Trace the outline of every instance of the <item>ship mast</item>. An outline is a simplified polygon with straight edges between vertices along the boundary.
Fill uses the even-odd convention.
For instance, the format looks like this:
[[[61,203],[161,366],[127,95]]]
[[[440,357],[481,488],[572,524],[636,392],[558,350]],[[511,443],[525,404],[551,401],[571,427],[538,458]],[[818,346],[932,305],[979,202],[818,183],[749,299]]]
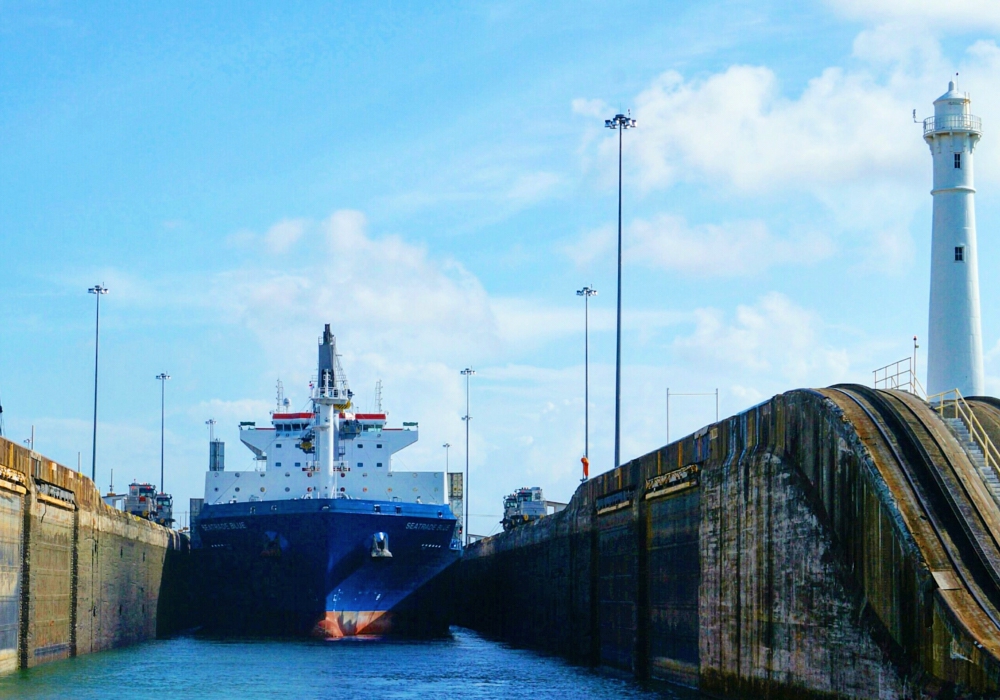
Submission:
[[[321,473],[332,482],[334,471],[338,413],[351,407],[351,393],[336,353],[336,340],[330,329],[330,324],[325,324],[324,331],[319,344],[317,376],[317,382],[313,391],[312,400],[314,407],[317,442],[316,449]]]

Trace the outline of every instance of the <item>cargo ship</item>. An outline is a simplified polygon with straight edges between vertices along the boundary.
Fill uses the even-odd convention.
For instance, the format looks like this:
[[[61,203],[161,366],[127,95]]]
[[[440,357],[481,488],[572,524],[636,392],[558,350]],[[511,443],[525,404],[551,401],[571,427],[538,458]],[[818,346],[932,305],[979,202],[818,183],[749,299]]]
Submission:
[[[302,412],[274,411],[270,427],[259,427],[253,422],[240,423],[240,440],[252,451],[257,469],[231,472],[215,463],[206,475],[204,502],[193,528],[204,622],[211,632],[309,635],[324,638],[395,634],[430,635],[446,632],[449,618],[444,573],[462,554],[459,522],[449,507],[444,472],[394,471],[391,456],[419,439],[416,423],[389,429],[385,412],[354,413],[353,398],[336,351],[336,340],[327,324],[319,343],[318,373],[310,388],[311,410]]]

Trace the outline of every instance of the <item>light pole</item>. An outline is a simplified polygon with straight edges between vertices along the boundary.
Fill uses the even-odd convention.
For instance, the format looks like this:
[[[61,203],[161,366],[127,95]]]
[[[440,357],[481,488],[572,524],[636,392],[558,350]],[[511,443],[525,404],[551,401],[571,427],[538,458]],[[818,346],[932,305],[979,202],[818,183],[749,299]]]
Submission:
[[[476,373],[472,368],[466,368],[460,372],[466,379],[467,410],[463,420],[465,422],[466,442],[465,459],[466,463],[465,474],[465,482],[463,486],[463,494],[465,509],[464,527],[465,545],[467,547],[469,543],[470,528],[469,519],[469,423],[472,417],[469,412],[470,377]]]
[[[636,127],[636,121],[629,116],[618,114],[611,119],[605,121],[605,127],[619,131],[618,226],[617,285],[617,325],[616,348],[616,379],[615,402],[615,436],[614,459],[615,469],[620,465],[620,399],[621,377],[621,312],[622,268],[622,147],[624,130]]]
[[[597,295],[598,291],[586,285],[584,288],[576,292],[577,295],[584,297],[585,303],[585,456],[585,468],[580,482],[586,481],[589,469],[589,297]]]
[[[449,451],[451,446],[449,442],[442,445],[446,451],[446,474],[450,473],[449,464]]]
[[[98,284],[93,287],[88,289],[88,292],[96,295],[95,350],[94,393],[93,429],[92,444],[92,480],[96,485],[96,441],[97,419],[98,389],[98,368],[99,346],[99,320],[100,300],[101,296],[108,293],[108,288]]]
[[[154,378],[161,381],[161,469],[160,492],[161,494],[165,493],[164,486],[164,393],[165,381],[171,378],[168,374],[162,372]]]
[[[209,427],[210,433],[210,443],[214,441],[214,427],[217,422],[215,419],[210,419],[205,422]]]

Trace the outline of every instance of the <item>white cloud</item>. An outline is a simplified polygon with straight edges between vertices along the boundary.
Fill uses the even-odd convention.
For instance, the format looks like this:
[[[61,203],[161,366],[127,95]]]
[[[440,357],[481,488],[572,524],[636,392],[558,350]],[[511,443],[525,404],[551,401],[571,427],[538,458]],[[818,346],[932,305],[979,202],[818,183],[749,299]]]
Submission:
[[[426,250],[397,236],[372,237],[368,234],[366,217],[359,211],[340,210],[318,225],[305,226],[299,246],[310,253],[299,257],[297,264],[273,268],[265,255],[249,267],[218,276],[213,294],[224,301],[233,316],[256,332],[268,353],[288,364],[310,366],[311,344],[326,322],[331,322],[351,352],[384,352],[388,347],[412,360],[445,359],[455,361],[474,352],[487,356],[498,344],[494,318],[487,295],[478,280],[453,261],[429,259]],[[300,355],[287,358],[289,348]]]
[[[271,226],[264,236],[264,242],[269,252],[276,253],[283,253],[288,251],[301,237],[305,229],[306,221],[302,219],[286,219]]]
[[[113,469],[116,489],[120,494],[132,479],[159,483],[160,446],[159,412],[155,428],[122,422],[98,421],[97,467],[98,485],[102,490],[107,488]],[[81,471],[89,477],[91,470],[91,420],[43,417],[35,420],[35,450],[54,459],[62,458],[63,465],[75,470],[78,464],[77,457],[79,451]],[[174,480],[178,441],[176,435],[168,426],[165,432],[167,451],[168,480]]]
[[[1000,396],[1000,365],[1000,338],[995,343],[992,348],[987,348],[984,354],[986,394],[992,396]]]
[[[578,98],[571,101],[572,112],[584,116],[592,117],[596,119],[606,119],[610,113],[610,109],[605,101],[598,99],[588,99]]]
[[[789,239],[774,236],[763,221],[746,221],[690,226],[683,217],[662,215],[650,221],[638,220],[630,226],[628,258],[636,263],[665,270],[679,271],[698,276],[738,276],[756,274],[776,265],[791,264],[810,264],[828,257],[833,253],[832,243],[825,236],[818,234]]]
[[[260,399],[244,399],[230,400],[212,399],[193,404],[187,408],[188,415],[196,420],[203,420],[207,417],[215,420],[221,424],[236,424],[240,421],[247,420],[247,416],[258,416],[267,415],[268,410],[273,410],[274,403]]]
[[[734,384],[729,387],[729,392],[740,402],[744,405],[754,405],[770,397],[764,395],[758,390],[752,387],[748,387],[741,384]]]
[[[604,226],[586,232],[571,240],[565,241],[557,246],[558,251],[568,257],[578,268],[586,268],[596,261],[603,259],[607,256],[615,254],[616,246],[616,233],[614,228],[610,226]]]
[[[1000,340],[997,340],[993,347],[986,352],[985,357],[988,362],[992,362],[1000,359]]]
[[[516,204],[527,205],[540,201],[550,196],[561,181],[561,177],[552,172],[536,172],[521,175],[516,178],[507,192],[506,197]]]
[[[629,263],[670,271],[677,271],[696,276],[741,276],[758,274],[774,266],[811,264],[833,255],[834,247],[828,236],[818,233],[785,238],[773,235],[761,220],[738,221],[691,226],[682,216],[660,215],[649,220],[637,219],[629,225],[626,233],[624,257]],[[573,241],[561,244],[559,248],[578,268],[586,269],[596,262],[616,255],[615,231],[610,227],[602,227],[583,234]]]
[[[1000,5],[994,0],[950,0],[944,3],[937,0],[827,0],[828,5],[841,15],[853,19],[869,22],[897,22],[915,26],[927,26],[937,30],[1000,30]]]
[[[702,80],[687,81],[676,71],[667,71],[636,98],[636,114],[640,126],[630,142],[631,156],[638,161],[640,182],[647,188],[664,187],[678,180],[720,181],[741,190],[760,191],[820,185],[907,171],[919,165],[920,148],[913,148],[914,136],[908,103],[865,73],[853,73],[830,67],[810,82],[798,100],[783,96],[775,73],[767,67],[738,65]]]
[[[822,339],[823,325],[819,315],[797,305],[780,293],[770,292],[753,305],[739,305],[731,322],[719,309],[700,309],[694,312],[697,320],[694,334],[675,340],[675,348],[688,362],[698,365],[716,365],[742,368],[751,374],[766,375],[770,385],[777,380],[786,386],[807,382],[812,385],[825,385],[846,378],[851,370],[847,350],[830,346]]]
[[[942,64],[941,48],[939,42],[932,33],[925,28],[897,23],[888,23],[860,31],[853,43],[853,56],[875,67],[900,68],[908,72],[919,74],[921,70]]]
[[[814,192],[840,184],[886,180],[904,182],[912,188],[930,169],[930,161],[911,113],[915,107],[920,118],[931,113],[931,102],[946,90],[948,79],[960,72],[960,87],[973,93],[973,109],[988,122],[1000,120],[1000,101],[993,86],[1000,63],[1000,50],[992,39],[972,42],[959,63],[942,56],[940,41],[931,26],[913,26],[894,21],[864,29],[854,40],[854,66],[829,66],[810,80],[799,94],[788,94],[772,66],[734,65],[703,77],[688,78],[673,70],[665,71],[635,97],[633,111],[639,126],[625,138],[626,157],[640,186],[647,190],[668,187],[679,181],[700,183],[749,193],[801,191]],[[584,128],[581,161],[585,168],[591,167],[591,150],[599,153],[604,165],[617,157],[617,141],[594,138],[594,127]],[[576,99],[573,103],[573,112],[589,114],[593,100]],[[987,26],[1000,11],[1000,2],[985,19]],[[602,175],[614,171],[609,167],[600,167]]]

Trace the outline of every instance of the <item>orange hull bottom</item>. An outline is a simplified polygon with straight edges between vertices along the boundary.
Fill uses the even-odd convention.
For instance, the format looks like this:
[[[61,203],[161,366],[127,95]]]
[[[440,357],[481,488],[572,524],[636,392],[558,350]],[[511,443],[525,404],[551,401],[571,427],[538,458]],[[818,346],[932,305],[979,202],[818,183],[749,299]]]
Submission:
[[[312,632],[312,636],[324,639],[338,639],[346,637],[363,636],[379,636],[387,634],[391,627],[391,613],[384,611],[328,611],[323,619],[317,623]]]

